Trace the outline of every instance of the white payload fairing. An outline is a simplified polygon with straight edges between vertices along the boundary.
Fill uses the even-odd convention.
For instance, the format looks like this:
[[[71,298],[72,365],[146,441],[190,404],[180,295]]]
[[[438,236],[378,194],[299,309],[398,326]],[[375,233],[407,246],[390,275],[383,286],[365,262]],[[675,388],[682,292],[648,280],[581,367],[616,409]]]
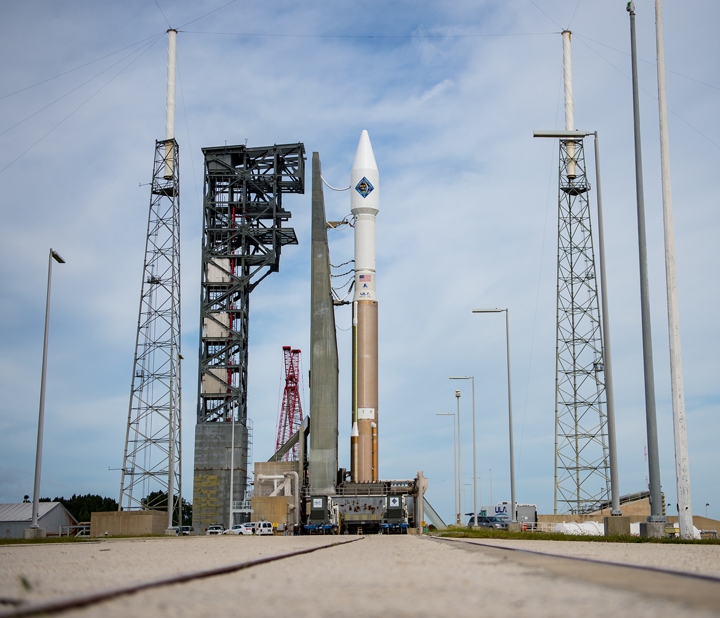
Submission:
[[[351,478],[353,482],[372,482],[378,479],[378,306],[376,294],[375,243],[375,223],[379,208],[379,173],[367,130],[362,130],[351,173],[351,212],[354,217],[355,249],[355,273],[353,307],[353,420],[351,439]]]

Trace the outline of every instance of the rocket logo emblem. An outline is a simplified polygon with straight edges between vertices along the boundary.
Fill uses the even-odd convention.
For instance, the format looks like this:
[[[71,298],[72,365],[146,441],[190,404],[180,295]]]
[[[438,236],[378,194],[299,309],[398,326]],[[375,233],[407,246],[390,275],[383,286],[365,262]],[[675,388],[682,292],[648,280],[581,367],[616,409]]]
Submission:
[[[356,186],[355,188],[362,197],[366,198],[374,189],[373,185],[368,181],[366,177],[363,177]]]

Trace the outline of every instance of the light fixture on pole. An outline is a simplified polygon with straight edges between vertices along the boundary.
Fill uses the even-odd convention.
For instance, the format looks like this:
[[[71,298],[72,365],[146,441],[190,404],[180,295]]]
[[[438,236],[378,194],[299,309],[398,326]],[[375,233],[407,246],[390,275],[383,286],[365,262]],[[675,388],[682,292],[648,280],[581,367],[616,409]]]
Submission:
[[[56,252],[50,247],[48,262],[48,273],[46,307],[43,352],[42,361],[39,414],[34,485],[31,530],[30,536],[36,536],[39,529],[38,519],[39,503],[39,494],[41,470],[42,453],[44,422],[44,415],[47,357],[49,322],[49,313],[51,289],[52,265],[53,259],[62,265],[66,261]]]
[[[461,462],[461,444],[460,421],[460,400],[461,394],[460,390],[456,390],[455,393],[457,401],[457,426],[458,430],[457,432],[458,454],[458,498],[459,506],[458,515],[456,523],[462,526],[462,498],[461,489],[462,485]]]
[[[511,383],[510,358],[509,335],[509,309],[504,309],[496,308],[494,309],[474,309],[472,313],[506,313],[506,334],[508,393],[509,427],[510,470],[511,492],[511,523],[517,523],[516,509],[515,488],[514,457],[513,431],[512,408]]]
[[[453,376],[448,379],[455,380],[463,380],[468,379],[472,380],[472,391],[473,413],[473,509],[474,513],[473,520],[473,526],[477,526],[477,512],[478,514],[477,503],[476,478],[477,477],[476,462],[476,437],[475,404],[475,399],[474,376]]]
[[[459,511],[458,498],[458,490],[457,467],[457,429],[455,423],[455,413],[436,413],[436,415],[441,416],[453,416],[454,442],[454,483],[455,505],[455,515],[457,520],[458,515]]]

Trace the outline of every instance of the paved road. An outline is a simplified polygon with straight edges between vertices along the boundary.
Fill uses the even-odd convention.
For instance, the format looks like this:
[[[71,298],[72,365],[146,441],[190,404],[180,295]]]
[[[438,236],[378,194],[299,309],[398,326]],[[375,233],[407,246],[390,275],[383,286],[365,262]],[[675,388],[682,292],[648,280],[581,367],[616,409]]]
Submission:
[[[515,547],[553,553],[574,552],[596,560],[664,566],[672,559],[674,568],[708,575],[710,579],[658,573],[646,570],[490,547],[498,542],[454,542],[414,536],[353,538],[339,537],[197,537],[170,539],[104,541],[90,545],[43,545],[0,548],[0,596],[27,604],[161,577],[319,547],[318,551],[195,581],[162,586],[62,613],[62,616],[237,616],[414,616],[476,616],[483,614],[542,617],[577,616],[677,618],[687,616],[720,616],[720,579],[712,579],[720,567],[720,547],[670,546],[621,545],[562,543],[515,542]],[[23,586],[20,576],[32,587]],[[339,540],[344,544],[328,547]]]

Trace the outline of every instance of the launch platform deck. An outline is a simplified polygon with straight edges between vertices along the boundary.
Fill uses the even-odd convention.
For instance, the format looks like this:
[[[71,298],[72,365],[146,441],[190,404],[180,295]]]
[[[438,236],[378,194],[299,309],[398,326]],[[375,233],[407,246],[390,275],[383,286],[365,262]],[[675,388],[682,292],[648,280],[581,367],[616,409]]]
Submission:
[[[230,616],[453,616],[504,615],[541,617],[574,616],[651,616],[655,618],[720,615],[720,546],[478,540],[442,540],[420,536],[377,536],[355,537],[342,535],[331,537],[253,537],[233,536],[103,540],[89,543],[0,546],[0,616],[63,598],[71,599],[95,591],[128,587],[128,591],[111,599],[51,613],[62,616]],[[238,566],[252,564],[221,575],[163,584],[132,593],[132,584],[231,565]],[[316,550],[289,558],[284,555],[304,550]],[[257,560],[279,558],[260,565]]]

